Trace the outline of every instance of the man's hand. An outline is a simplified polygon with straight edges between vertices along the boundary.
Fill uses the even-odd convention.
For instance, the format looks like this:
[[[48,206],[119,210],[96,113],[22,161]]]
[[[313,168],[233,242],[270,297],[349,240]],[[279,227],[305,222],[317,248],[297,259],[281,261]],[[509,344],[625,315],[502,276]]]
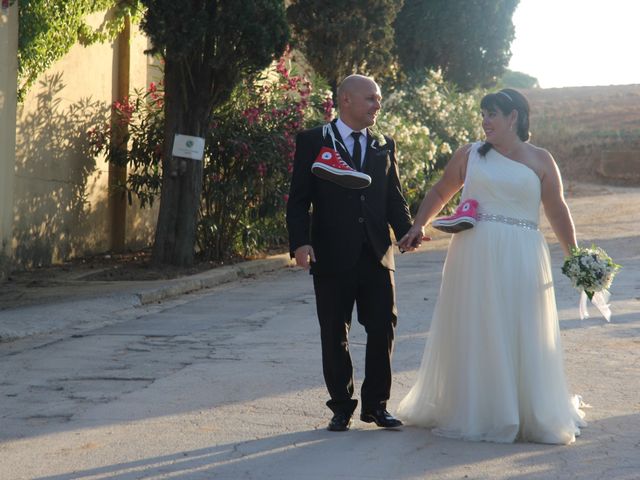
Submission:
[[[406,251],[413,251],[420,247],[423,241],[428,241],[432,239],[424,235],[424,231],[422,227],[418,227],[414,225],[400,240],[397,244],[401,252],[403,253]]]
[[[314,251],[312,245],[302,245],[295,250],[296,265],[305,269],[306,270],[310,270],[310,262],[316,262]]]

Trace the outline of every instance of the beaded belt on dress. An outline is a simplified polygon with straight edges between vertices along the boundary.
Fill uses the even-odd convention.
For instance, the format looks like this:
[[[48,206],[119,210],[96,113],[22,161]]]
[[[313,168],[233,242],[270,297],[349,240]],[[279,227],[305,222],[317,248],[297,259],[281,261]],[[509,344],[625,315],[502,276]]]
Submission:
[[[477,216],[477,220],[482,221],[489,221],[498,222],[521,227],[532,230],[538,230],[538,224],[534,222],[522,219],[507,217],[502,215],[488,214],[479,213]]]

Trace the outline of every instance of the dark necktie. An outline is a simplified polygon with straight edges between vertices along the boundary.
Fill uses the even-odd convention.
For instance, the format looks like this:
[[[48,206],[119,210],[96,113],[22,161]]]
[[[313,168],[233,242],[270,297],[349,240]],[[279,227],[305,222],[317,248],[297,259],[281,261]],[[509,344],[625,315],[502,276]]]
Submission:
[[[354,140],[354,144],[352,158],[354,162],[354,166],[355,166],[357,170],[361,171],[361,147],[359,139],[362,132],[354,132],[350,133]]]

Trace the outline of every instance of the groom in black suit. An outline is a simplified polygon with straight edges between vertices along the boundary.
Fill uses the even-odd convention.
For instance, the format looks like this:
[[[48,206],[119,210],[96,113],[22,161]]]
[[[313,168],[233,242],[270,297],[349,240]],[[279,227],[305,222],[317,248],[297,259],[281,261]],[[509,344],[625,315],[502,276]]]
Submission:
[[[335,431],[348,430],[357,402],[353,397],[354,390],[353,373],[348,338],[354,302],[357,308],[357,320],[364,326],[367,334],[365,376],[361,393],[361,420],[387,429],[403,425],[385,409],[391,386],[391,356],[397,316],[395,301],[393,244],[390,236],[389,225],[397,238],[402,238],[412,225],[408,207],[401,190],[393,140],[387,137],[374,138],[369,128],[375,124],[381,101],[380,88],[371,78],[358,75],[350,75],[338,87],[339,118],[330,123],[340,157],[352,167],[371,176],[371,185],[359,190],[346,188],[312,174],[311,168],[322,147],[334,148],[332,140],[322,126],[297,134],[294,167],[287,207],[287,221],[291,255],[298,265],[312,272],[321,334],[323,371],[330,398],[327,404],[334,414],[327,429]]]

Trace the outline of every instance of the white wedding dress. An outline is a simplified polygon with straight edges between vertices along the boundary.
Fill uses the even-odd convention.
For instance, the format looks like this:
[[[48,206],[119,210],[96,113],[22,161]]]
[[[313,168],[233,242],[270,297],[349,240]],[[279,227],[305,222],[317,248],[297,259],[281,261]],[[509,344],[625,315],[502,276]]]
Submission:
[[[532,169],[491,150],[483,158],[477,153],[481,142],[474,144],[469,156],[462,200],[473,198],[479,202],[479,211],[483,219],[472,229],[453,235],[444,266],[442,283],[422,361],[415,384],[399,406],[396,414],[408,424],[432,428],[435,434],[468,440],[502,442],[526,441],[556,444],[571,444],[585,424],[578,398],[568,394],[563,367],[563,357],[548,248],[543,236],[537,229],[541,198],[540,179]]]

